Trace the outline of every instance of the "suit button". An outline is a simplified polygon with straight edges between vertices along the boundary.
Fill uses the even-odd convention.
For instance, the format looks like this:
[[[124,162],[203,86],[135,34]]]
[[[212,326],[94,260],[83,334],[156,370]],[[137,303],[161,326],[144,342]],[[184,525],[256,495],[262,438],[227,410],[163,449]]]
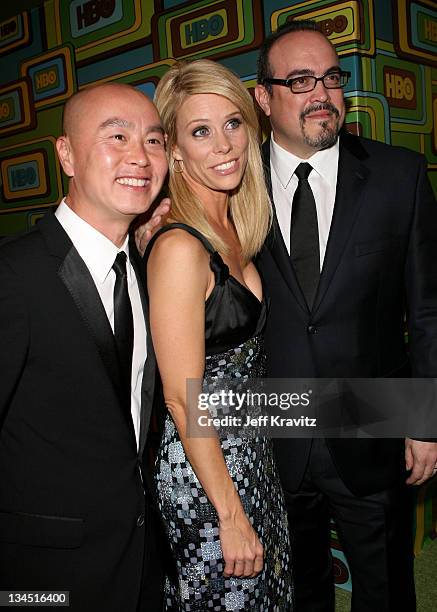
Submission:
[[[144,525],[145,519],[144,514],[140,514],[137,519],[137,525],[138,527],[142,527]]]
[[[312,335],[317,334],[318,332],[318,328],[314,325],[309,325],[307,329],[308,333]]]

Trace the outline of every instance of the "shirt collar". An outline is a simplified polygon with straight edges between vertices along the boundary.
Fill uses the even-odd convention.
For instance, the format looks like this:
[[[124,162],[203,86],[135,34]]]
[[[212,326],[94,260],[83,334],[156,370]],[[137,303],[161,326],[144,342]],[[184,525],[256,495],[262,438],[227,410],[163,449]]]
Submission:
[[[286,189],[298,165],[305,162],[309,162],[316,172],[330,184],[335,184],[337,176],[337,170],[339,155],[339,138],[332,147],[316,152],[308,159],[304,160],[286,150],[276,143],[272,133],[270,145],[271,164],[283,188]]]
[[[111,270],[117,254],[121,251],[125,252],[129,262],[129,254],[128,235],[120,249],[105,236],[85,221],[72,210],[63,199],[56,211],[56,216],[71,240],[79,254],[84,261],[91,273],[99,282],[103,283]],[[128,279],[130,274],[130,266],[127,266],[128,270]]]

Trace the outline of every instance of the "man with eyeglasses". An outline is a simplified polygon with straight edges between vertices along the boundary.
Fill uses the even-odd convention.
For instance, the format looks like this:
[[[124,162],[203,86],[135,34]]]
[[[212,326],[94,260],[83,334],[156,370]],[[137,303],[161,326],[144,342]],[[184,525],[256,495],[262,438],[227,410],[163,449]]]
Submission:
[[[258,261],[271,302],[266,331],[269,376],[279,378],[430,377],[437,376],[437,277],[434,266],[437,259],[437,208],[426,174],[426,160],[416,153],[354,136],[344,131],[345,105],[342,91],[351,74],[341,70],[334,47],[312,21],[291,21],[269,36],[260,48],[256,100],[270,120],[272,133],[263,149],[275,213],[272,231]],[[415,611],[410,488],[405,485],[420,485],[436,472],[437,446],[433,441],[364,438],[350,439],[314,439],[283,439],[275,441],[277,460],[285,491],[294,550],[296,612],[332,612],[335,606],[330,538],[330,515],[335,518],[341,543],[351,569],[353,586],[352,605],[353,612]],[[403,322],[406,308],[409,333],[409,355],[405,348]]]

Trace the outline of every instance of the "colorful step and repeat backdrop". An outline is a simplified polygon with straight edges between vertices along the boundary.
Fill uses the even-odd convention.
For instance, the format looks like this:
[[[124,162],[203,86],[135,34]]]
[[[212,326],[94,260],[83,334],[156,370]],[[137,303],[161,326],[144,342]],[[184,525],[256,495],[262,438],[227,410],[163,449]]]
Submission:
[[[28,229],[39,220],[47,209],[59,203],[66,186],[55,152],[55,137],[60,134],[63,103],[72,93],[93,83],[115,80],[133,84],[151,97],[160,78],[175,61],[182,58],[210,57],[224,64],[239,74],[249,90],[255,86],[257,50],[265,34],[290,19],[312,18],[318,21],[337,49],[343,67],[354,75],[345,91],[348,107],[347,121],[349,130],[385,142],[407,147],[425,154],[428,158],[430,179],[437,193],[437,3],[433,0],[307,0],[203,0],[193,1],[169,0],[49,0],[40,8],[23,12],[0,24],[0,235],[9,235]],[[416,523],[416,549],[420,548],[424,540],[435,535],[437,504],[432,501],[431,486],[420,489]],[[334,539],[333,547],[337,560],[338,582],[349,586],[349,575],[341,552]]]
[[[351,0],[347,1],[238,0],[49,0],[40,8],[22,13],[0,24],[0,235],[12,234],[30,228],[41,216],[47,207],[57,205],[66,186],[55,153],[55,137],[60,133],[62,104],[73,92],[95,82],[117,80],[133,84],[152,98],[157,81],[177,59],[207,56],[223,63],[239,74],[249,89],[255,84],[257,50],[264,35],[288,20],[309,17],[318,21],[337,48],[343,68],[352,72],[353,77],[346,90],[349,129],[375,139],[408,147],[423,153],[428,157],[430,178],[437,193],[437,3],[433,0]]]

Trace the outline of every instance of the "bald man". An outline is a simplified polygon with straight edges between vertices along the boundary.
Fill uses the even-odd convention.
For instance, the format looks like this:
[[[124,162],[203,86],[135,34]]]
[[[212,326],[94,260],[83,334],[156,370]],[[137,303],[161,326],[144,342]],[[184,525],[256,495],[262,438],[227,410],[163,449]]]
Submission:
[[[167,170],[164,135],[156,108],[142,93],[127,85],[108,84],[87,89],[71,98],[64,112],[64,133],[56,143],[61,164],[69,179],[69,192],[54,214],[47,214],[33,230],[0,246],[0,522],[0,591],[69,591],[70,609],[82,612],[131,612],[160,609],[159,564],[153,538],[156,532],[150,495],[141,470],[142,456],[147,436],[155,384],[155,360],[149,334],[141,271],[135,259],[135,248],[128,240],[128,227],[134,218],[148,209],[160,191]]]

